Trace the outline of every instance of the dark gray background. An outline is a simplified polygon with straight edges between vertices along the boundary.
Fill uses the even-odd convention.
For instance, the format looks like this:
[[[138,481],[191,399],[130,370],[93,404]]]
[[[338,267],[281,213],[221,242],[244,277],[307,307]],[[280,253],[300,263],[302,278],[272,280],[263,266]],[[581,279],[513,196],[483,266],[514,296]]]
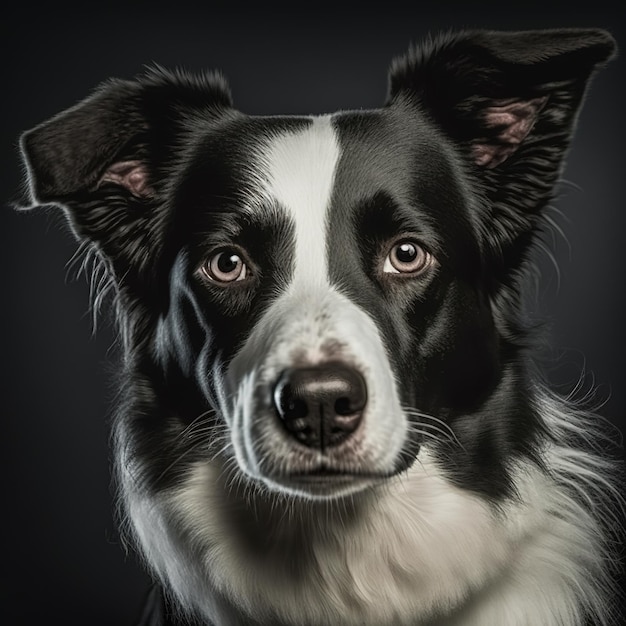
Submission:
[[[512,29],[567,26],[601,26],[609,29],[626,48],[623,11],[594,2],[585,7],[501,3],[470,5],[437,4],[438,8],[404,8],[396,2],[365,4],[292,3],[283,7],[267,4],[254,10],[241,3],[206,3],[205,10],[178,3],[167,9],[156,3],[140,7],[86,4],[84,10],[57,4],[46,10],[25,4],[3,11],[4,113],[0,129],[2,150],[0,231],[2,342],[2,440],[5,567],[10,579],[2,585],[3,624],[131,624],[148,581],[133,556],[125,556],[115,529],[109,476],[108,407],[114,391],[108,382],[107,369],[115,366],[112,330],[103,322],[94,337],[88,306],[88,283],[66,267],[76,247],[57,211],[39,211],[17,214],[7,204],[20,185],[21,170],[16,149],[18,134],[83,98],[94,85],[110,76],[130,77],[151,62],[194,69],[221,68],[229,79],[237,107],[248,113],[322,113],[340,109],[377,107],[384,102],[388,61],[426,33],[466,26]],[[536,309],[549,323],[552,348],[546,352],[547,373],[558,388],[567,392],[584,369],[583,389],[598,385],[596,400],[605,402],[600,412],[621,428],[624,424],[624,322],[626,311],[624,292],[624,113],[626,109],[624,59],[619,59],[597,76],[582,114],[564,178],[577,186],[564,186],[557,206],[567,217],[557,219],[570,241],[549,242],[561,271],[561,281],[544,255]]]

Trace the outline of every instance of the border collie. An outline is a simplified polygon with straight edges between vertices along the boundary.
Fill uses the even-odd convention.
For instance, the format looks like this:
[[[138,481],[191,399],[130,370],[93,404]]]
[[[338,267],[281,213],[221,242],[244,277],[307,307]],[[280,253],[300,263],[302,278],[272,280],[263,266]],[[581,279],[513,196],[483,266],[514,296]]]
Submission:
[[[601,30],[568,29],[518,32],[467,31],[433,38],[392,62],[387,100],[382,108],[312,116],[248,116],[235,109],[222,75],[150,69],[135,79],[106,81],[89,98],[21,136],[30,205],[61,205],[78,240],[98,261],[113,295],[123,353],[113,441],[124,531],[131,535],[167,600],[167,615],[156,604],[146,622],[278,626],[549,626],[611,623],[611,528],[619,495],[613,485],[611,461],[592,450],[598,419],[549,392],[532,365],[533,330],[521,304],[532,248],[542,230],[589,78],[616,51],[612,36]]]

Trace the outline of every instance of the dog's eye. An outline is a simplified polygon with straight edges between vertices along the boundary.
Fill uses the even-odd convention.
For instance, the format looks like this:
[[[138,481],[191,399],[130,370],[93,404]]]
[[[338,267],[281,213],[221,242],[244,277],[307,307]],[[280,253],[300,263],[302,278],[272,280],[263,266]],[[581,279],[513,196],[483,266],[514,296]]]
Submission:
[[[419,275],[432,265],[433,261],[433,256],[415,242],[410,240],[403,240],[394,244],[384,260],[383,273]]]
[[[203,266],[203,272],[210,280],[220,283],[230,283],[245,280],[248,276],[248,269],[241,256],[238,252],[232,249],[225,249],[211,256]]]

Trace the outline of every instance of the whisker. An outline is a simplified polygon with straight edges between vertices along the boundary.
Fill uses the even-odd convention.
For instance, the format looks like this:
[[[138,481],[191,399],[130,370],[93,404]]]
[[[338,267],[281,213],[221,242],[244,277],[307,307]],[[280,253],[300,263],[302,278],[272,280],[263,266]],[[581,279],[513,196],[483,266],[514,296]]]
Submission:
[[[556,282],[556,290],[557,294],[560,290],[561,284],[561,271],[558,264],[556,257],[550,248],[541,238],[537,238],[535,242],[537,249],[544,253],[550,263],[555,270]]]
[[[191,452],[193,451],[193,448],[188,448],[166,467],[157,477],[155,481],[157,483],[175,466],[184,458]]]
[[[195,418],[177,435],[176,440],[177,441],[182,438],[186,436],[189,432],[193,430],[196,425],[205,417],[212,413],[214,409],[209,409],[202,413]]]
[[[423,413],[411,407],[402,406],[402,410],[409,416],[422,418],[430,421],[420,421],[419,426],[429,428],[440,433],[446,437],[452,439],[464,452],[468,452],[458,438],[451,426],[441,419],[431,415]],[[434,422],[435,424],[429,423]]]
[[[571,260],[572,250],[571,244],[565,232],[558,224],[553,218],[546,214],[544,214],[543,218],[545,222],[549,225],[554,235],[555,231],[558,235],[559,234],[567,246],[568,250],[569,259]],[[556,236],[553,239],[553,244],[556,245]]]

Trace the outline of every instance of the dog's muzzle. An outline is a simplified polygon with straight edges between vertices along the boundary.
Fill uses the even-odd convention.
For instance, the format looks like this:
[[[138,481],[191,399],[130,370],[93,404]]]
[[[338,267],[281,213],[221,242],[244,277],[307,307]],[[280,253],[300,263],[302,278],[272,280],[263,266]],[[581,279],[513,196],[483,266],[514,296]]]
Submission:
[[[357,431],[367,402],[367,388],[364,378],[357,370],[340,363],[327,363],[321,366],[288,369],[282,372],[274,389],[273,400],[275,409],[288,433],[303,445],[323,451],[327,448],[341,444]]]

